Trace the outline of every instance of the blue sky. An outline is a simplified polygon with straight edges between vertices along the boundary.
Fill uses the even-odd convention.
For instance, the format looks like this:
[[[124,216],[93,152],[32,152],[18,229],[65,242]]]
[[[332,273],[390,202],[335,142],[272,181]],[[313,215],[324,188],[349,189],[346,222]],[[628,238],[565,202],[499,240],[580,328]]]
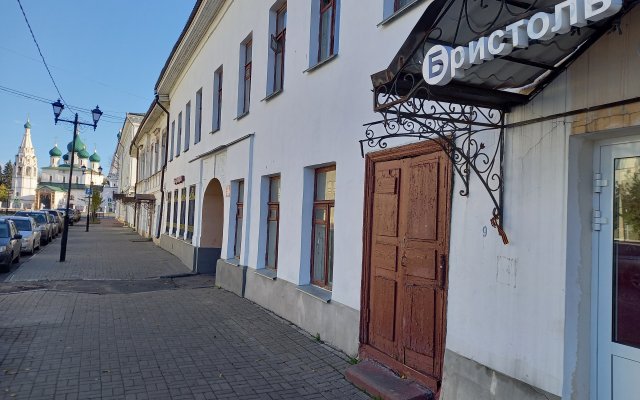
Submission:
[[[116,142],[116,136],[126,112],[145,113],[153,98],[153,89],[159,74],[193,7],[195,0],[56,0],[21,0],[22,4],[55,80],[66,102],[73,106],[92,109],[98,104],[103,112],[115,116],[111,118],[103,116],[96,131],[89,127],[82,129],[81,136],[91,153],[96,145],[106,170],[111,159]],[[64,123],[55,124],[50,104],[19,97],[1,90],[7,88],[54,100],[59,97],[40,58],[16,0],[2,0],[0,4],[0,35],[4,40],[0,42],[0,159],[1,164],[14,159],[24,131],[23,126],[28,114],[32,127],[32,136],[40,167],[49,165],[48,150],[57,142],[61,148],[71,141],[72,125]],[[92,121],[89,114],[80,114],[81,120]],[[72,120],[73,114],[65,111],[64,117]]]

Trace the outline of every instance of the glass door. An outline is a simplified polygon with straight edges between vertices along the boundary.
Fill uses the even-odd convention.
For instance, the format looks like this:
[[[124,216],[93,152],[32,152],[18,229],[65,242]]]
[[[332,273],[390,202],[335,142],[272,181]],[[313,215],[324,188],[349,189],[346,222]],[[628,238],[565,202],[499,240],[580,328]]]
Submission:
[[[631,400],[640,398],[640,142],[600,146],[600,164],[601,178],[607,182],[602,188],[599,198],[599,211],[604,219],[598,237],[598,308],[597,324],[598,400]]]

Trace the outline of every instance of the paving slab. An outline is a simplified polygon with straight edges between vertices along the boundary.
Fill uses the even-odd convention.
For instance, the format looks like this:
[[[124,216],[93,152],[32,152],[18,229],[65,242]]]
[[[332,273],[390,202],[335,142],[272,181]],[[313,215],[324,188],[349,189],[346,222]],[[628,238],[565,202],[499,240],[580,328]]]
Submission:
[[[71,228],[67,263],[57,263],[59,244],[55,242],[14,271],[6,282],[0,282],[0,399],[338,399],[365,399],[370,397],[345,380],[344,373],[350,364],[347,356],[321,343],[291,324],[249,301],[217,287],[212,276],[190,274],[177,258],[148,242],[134,241],[130,230],[108,222],[92,226],[88,234],[79,226]]]
[[[184,274],[191,272],[176,257],[147,241],[140,241],[140,237],[132,229],[119,226],[111,220],[105,219],[99,224],[91,224],[89,232],[85,232],[85,225],[79,224],[69,227],[69,234],[66,259],[64,263],[59,263],[60,246],[61,238],[57,239],[25,262],[6,279],[6,281],[77,280],[85,279],[90,280],[106,279],[111,280],[123,279],[130,280],[152,278],[163,276]]]

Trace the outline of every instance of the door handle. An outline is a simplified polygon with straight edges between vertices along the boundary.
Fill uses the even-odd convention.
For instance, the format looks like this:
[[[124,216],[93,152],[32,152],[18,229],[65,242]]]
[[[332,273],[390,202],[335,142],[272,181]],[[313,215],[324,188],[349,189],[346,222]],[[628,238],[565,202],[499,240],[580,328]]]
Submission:
[[[442,288],[444,288],[446,284],[446,274],[447,270],[446,265],[447,259],[445,254],[441,254],[440,259],[440,266],[439,264],[440,272],[440,284]]]

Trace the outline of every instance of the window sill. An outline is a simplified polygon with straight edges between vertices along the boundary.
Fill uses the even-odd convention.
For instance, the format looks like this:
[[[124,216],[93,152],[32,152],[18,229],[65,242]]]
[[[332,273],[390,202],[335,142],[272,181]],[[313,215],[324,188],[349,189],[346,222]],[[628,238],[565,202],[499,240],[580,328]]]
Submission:
[[[261,268],[263,269],[259,269],[255,270],[255,274],[274,281],[277,279],[277,271],[269,268]]]
[[[308,73],[313,71],[327,64],[338,57],[338,53],[336,53],[327,58],[326,59],[319,62],[314,65],[303,71],[303,73]]]
[[[388,16],[381,21],[381,22],[377,24],[377,27],[383,26],[393,21],[397,18],[403,15],[410,10],[423,1],[421,0],[414,0],[414,1],[406,5]]]
[[[267,102],[273,98],[276,97],[283,92],[283,89],[279,89],[279,90],[269,94],[260,101],[267,101]]]
[[[239,260],[240,259],[234,258],[230,258],[225,260],[225,262],[227,262],[229,264],[240,267]]]
[[[303,285],[297,286],[297,290],[310,296],[327,303],[331,302],[331,296],[332,292],[328,290],[312,285]]]
[[[214,134],[220,131],[221,130],[220,128],[216,128],[216,129],[211,131],[211,132],[208,133],[210,134]]]
[[[239,115],[234,119],[236,120],[240,120],[245,117],[249,114],[249,111],[247,111]]]

